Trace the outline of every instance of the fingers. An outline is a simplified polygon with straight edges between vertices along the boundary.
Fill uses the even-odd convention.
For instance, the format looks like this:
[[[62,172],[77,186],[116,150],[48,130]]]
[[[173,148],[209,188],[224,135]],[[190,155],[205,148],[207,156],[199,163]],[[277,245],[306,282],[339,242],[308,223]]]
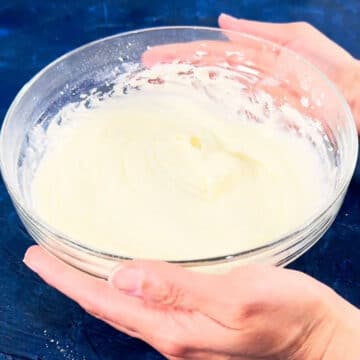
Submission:
[[[316,110],[312,104],[312,99],[308,99],[310,103],[308,107],[304,106],[302,100],[303,97],[300,85],[301,78],[297,75],[301,73],[292,70],[302,64],[285,52],[280,51],[276,52],[270,51],[262,47],[261,43],[245,37],[238,37],[237,42],[221,41],[201,41],[186,43],[165,45],[151,48],[144,53],[142,60],[145,66],[151,67],[159,63],[167,63],[176,60],[180,62],[189,63],[198,66],[213,66],[211,65],[230,68],[236,82],[236,75],[239,81],[246,86],[252,87],[253,91],[259,90],[271,95],[276,105],[280,106],[284,104],[289,104],[302,113],[311,116],[317,116]],[[288,82],[279,82],[276,78],[284,79]],[[313,94],[318,94],[320,90],[316,92],[313,88]],[[303,73],[306,74],[309,69],[305,69]],[[269,79],[274,79],[275,86],[272,82]],[[212,73],[209,69],[209,77]],[[232,38],[236,35],[230,34]]]
[[[179,308],[187,310],[197,310],[202,308],[203,297],[208,295],[212,290],[213,286],[216,286],[216,277],[214,276],[199,274],[165,262],[146,261],[135,261],[125,266],[115,270],[109,280],[114,287],[131,295],[143,298],[145,301],[175,308]],[[206,295],[202,296],[206,289]]]
[[[130,297],[112,286],[106,281],[92,277],[62,262],[38,246],[33,246],[25,253],[24,263],[45,281],[76,302],[92,315],[104,321],[115,328],[131,336],[144,340],[164,354],[181,358],[189,358],[188,353],[194,354],[203,352],[197,346],[197,341],[201,340],[201,332],[195,332],[193,337],[187,336],[193,327],[190,313],[173,310],[167,311],[159,306],[153,307],[149,306],[141,299],[137,297]],[[200,335],[200,339],[195,339],[195,335]]]
[[[220,28],[225,30],[229,30],[247,33],[270,40],[282,45],[285,45],[293,40],[298,34],[298,29],[304,24],[302,23],[278,24],[254,21],[245,20],[236,18],[222,13],[219,17],[218,21]]]
[[[220,28],[224,30],[230,30],[224,34],[233,42],[223,41],[209,41],[207,40],[184,43],[177,43],[152,47],[143,54],[142,61],[146,67],[150,67],[158,63],[170,63],[176,60],[182,62],[186,62],[194,64],[209,65],[228,61],[237,52],[244,57],[244,52],[249,52],[246,60],[252,60],[251,51],[255,51],[255,55],[252,59],[259,61],[259,55],[264,56],[261,52],[262,46],[253,40],[236,34],[236,32],[248,33],[257,36],[273,41],[281,45],[289,45],[300,36],[312,31],[316,30],[308,24],[299,22],[295,23],[281,24],[268,23],[238,19],[228,15],[221,14],[218,20]]]
[[[236,65],[241,63],[241,60],[244,56],[243,51],[249,51],[250,47],[252,51],[259,51],[260,47],[255,44],[247,39],[243,38],[241,43],[232,43],[228,41],[211,41],[207,40],[184,43],[169,44],[167,45],[155,46],[144,52],[142,59],[143,64],[147,67],[151,67],[159,63],[171,63],[175,61],[183,63],[189,63],[195,65],[219,65],[225,63],[232,65]]]
[[[234,284],[234,278],[227,275],[222,275],[206,274],[190,271],[176,265],[162,262],[148,261],[133,261],[125,266],[115,270],[109,280],[113,286],[130,295],[142,298],[146,302],[172,308],[199,312],[209,317],[218,321],[232,316],[227,316],[227,310],[232,302],[232,292],[234,288],[239,286],[239,284]],[[242,300],[238,298],[236,306],[238,307]],[[245,287],[249,285],[244,282]],[[251,287],[246,290],[251,291]]]
[[[302,55],[320,68],[331,78],[331,72],[334,70],[332,66],[338,62],[351,63],[354,59],[349,53],[332,41],[310,24],[305,22],[279,23],[273,23],[252,21],[241,19],[237,19],[231,16],[225,14],[221,14],[218,20],[220,28],[224,30],[231,30],[251,34],[274,42],[280,45],[290,48]],[[333,64],[329,69],[327,64]],[[227,36],[231,39],[231,33]]]
[[[144,307],[141,300],[127,296],[111,287],[106,281],[92,277],[62,262],[38,246],[33,246],[27,250],[24,260],[24,263],[41,277],[44,281],[75,301],[87,311],[94,316],[111,324],[125,332],[132,336],[140,337],[146,340],[156,326],[157,322],[156,316],[149,310]]]
[[[309,24],[304,22],[298,22],[283,24],[277,24],[237,19],[229,15],[221,14],[218,19],[219,25],[222,29],[248,33],[277,43],[291,49],[299,54],[316,66],[334,82],[346,96],[349,88],[348,74],[352,72],[348,69],[353,68],[354,59],[350,54]],[[291,73],[299,78],[289,82],[292,88],[299,90],[292,94],[284,89],[264,89],[277,99],[286,95],[285,101],[306,115],[319,119],[324,125],[324,110],[321,105],[323,101],[322,96],[327,93],[326,103],[328,108],[326,112],[331,113],[336,113],[336,109],[339,104],[336,94],[329,92],[323,78],[309,70],[308,65],[304,62],[296,60],[290,55],[280,51],[277,61],[277,67],[266,69],[273,69],[273,73],[279,73],[281,78],[286,79]],[[310,103],[308,107],[302,107],[301,98]],[[283,76],[282,69],[291,69]],[[304,92],[304,86],[297,86],[302,83],[309,89]],[[228,37],[234,41],[233,36],[229,32]]]

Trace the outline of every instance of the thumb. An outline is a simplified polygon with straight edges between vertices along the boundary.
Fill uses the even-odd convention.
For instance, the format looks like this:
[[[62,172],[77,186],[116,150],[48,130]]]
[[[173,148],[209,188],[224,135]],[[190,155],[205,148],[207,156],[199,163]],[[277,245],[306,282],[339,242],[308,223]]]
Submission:
[[[225,30],[229,30],[247,33],[267,39],[275,42],[281,45],[286,45],[294,39],[298,35],[299,23],[278,24],[240,19],[224,14],[220,14],[218,21],[220,28]]]
[[[151,261],[134,261],[115,269],[109,278],[109,282],[118,289],[125,292],[130,295],[140,297],[146,302],[162,306],[168,306],[185,310],[198,311],[213,318],[219,319],[228,301],[232,296],[228,292],[235,287],[226,284],[230,281],[230,276],[224,275],[205,274],[187,270],[184,268],[170,263]]]

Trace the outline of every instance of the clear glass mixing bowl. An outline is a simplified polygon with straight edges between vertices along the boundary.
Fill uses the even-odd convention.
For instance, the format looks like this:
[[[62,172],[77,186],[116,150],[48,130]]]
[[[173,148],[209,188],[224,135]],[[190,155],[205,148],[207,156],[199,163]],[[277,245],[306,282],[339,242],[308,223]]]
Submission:
[[[225,256],[192,260],[184,259],[178,262],[182,265],[196,270],[217,272],[224,271],[236,265],[258,262],[282,266],[294,260],[317,242],[332,223],[341,205],[355,167],[358,147],[358,138],[350,109],[344,99],[331,82],[313,66],[293,52],[270,42],[252,36],[210,28],[192,27],[167,27],[135,31],[113,36],[90,43],[63,56],[46,67],[24,86],[11,105],[3,124],[0,141],[0,161],[3,178],[19,215],[26,228],[36,242],[67,263],[96,276],[106,278],[113,267],[126,258],[119,254],[103,253],[87,247],[48,225],[32,211],[28,185],[44,150],[44,145],[36,142],[30,134],[34,127],[46,130],[50,121],[65,105],[78,102],[86,97],[100,100],[112,91],[114,80],[123,74],[141,71],[146,66],[151,66],[156,63],[183,63],[198,67],[212,67],[208,72],[209,79],[216,81],[216,68],[233,71],[233,80],[242,84],[241,96],[247,96],[253,103],[257,103],[259,91],[264,91],[271,95],[273,102],[280,112],[282,105],[288,103],[306,118],[313,129],[307,136],[321,154],[328,167],[332,188],[325,205],[305,223],[286,235],[264,246]],[[267,121],[271,116],[265,103],[259,104],[262,108],[262,117],[242,108],[242,114],[250,121]],[[305,136],[294,119],[284,116],[284,127],[298,132],[299,136]],[[161,86],[163,79],[154,78],[147,81]],[[126,92],[130,89],[125,86],[122,91]]]

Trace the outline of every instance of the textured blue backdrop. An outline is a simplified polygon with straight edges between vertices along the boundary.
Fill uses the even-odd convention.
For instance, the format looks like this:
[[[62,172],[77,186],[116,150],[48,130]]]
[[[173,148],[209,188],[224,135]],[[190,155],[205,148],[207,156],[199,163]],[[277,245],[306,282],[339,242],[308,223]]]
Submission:
[[[0,0],[0,118],[2,119],[11,101],[20,87],[45,65],[60,55],[88,41],[127,30],[152,26],[190,24],[214,26],[219,12],[227,12],[239,17],[262,20],[283,22],[301,20],[309,21],[356,56],[360,58],[360,32],[358,26],[360,11],[360,0],[181,0],[177,1],[149,0],[83,0],[59,1],[41,0]],[[119,333],[88,315],[75,304],[44,284],[21,263],[24,250],[33,243],[19,222],[1,181],[0,182],[0,360],[5,359],[87,359],[161,359],[160,355],[141,342]],[[312,249],[290,267],[304,271],[331,286],[355,305],[360,306],[360,165],[357,170],[344,205],[335,223],[322,240]]]

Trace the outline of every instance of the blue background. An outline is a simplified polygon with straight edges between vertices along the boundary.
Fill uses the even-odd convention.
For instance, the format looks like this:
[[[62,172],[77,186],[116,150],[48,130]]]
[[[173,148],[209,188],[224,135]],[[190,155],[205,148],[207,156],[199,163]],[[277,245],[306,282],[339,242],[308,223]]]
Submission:
[[[127,30],[153,26],[182,24],[215,26],[219,12],[226,12],[239,17],[276,22],[284,22],[302,20],[310,22],[357,57],[360,58],[360,33],[359,28],[360,0],[192,0],[167,1],[161,0],[109,0],[105,1],[85,0],[58,1],[36,0],[0,0],[0,119],[4,117],[7,108],[21,86],[45,65],[62,54],[89,41]],[[82,360],[109,359],[161,359],[160,355],[141,342],[119,333],[88,315],[75,304],[43,283],[22,264],[23,254],[32,241],[18,220],[1,180],[0,183],[0,359],[78,359]],[[360,165],[357,170],[344,205],[334,225],[320,242],[290,267],[304,271],[329,285],[354,304],[360,307]]]

